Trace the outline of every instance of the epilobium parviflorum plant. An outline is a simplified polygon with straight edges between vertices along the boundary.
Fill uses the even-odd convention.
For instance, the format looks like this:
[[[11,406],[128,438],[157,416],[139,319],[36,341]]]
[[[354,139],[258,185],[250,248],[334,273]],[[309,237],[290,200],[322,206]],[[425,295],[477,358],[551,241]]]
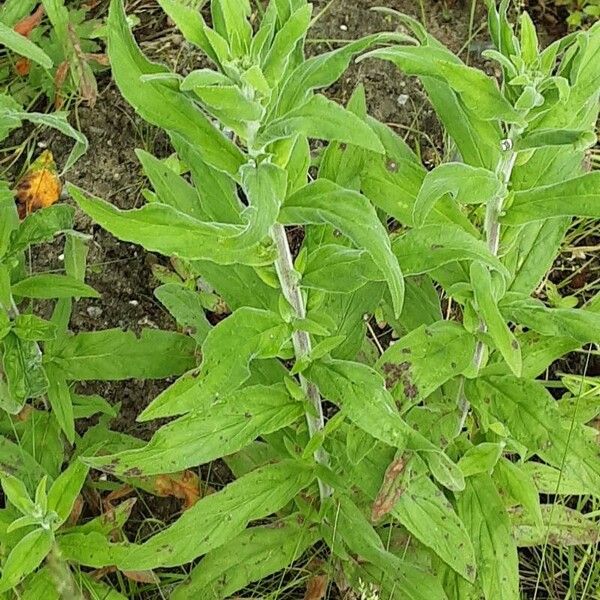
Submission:
[[[593,430],[585,425],[598,411],[572,411],[577,399],[557,403],[536,377],[561,355],[597,341],[600,324],[596,301],[580,309],[549,308],[532,296],[555,257],[572,216],[599,216],[599,174],[582,172],[583,151],[592,143],[598,93],[600,30],[597,26],[540,50],[533,24],[524,13],[516,38],[502,9],[489,5],[490,30],[504,78],[501,84],[463,63],[411,19],[400,17],[413,35],[376,34],[306,60],[302,45],[311,21],[311,6],[303,1],[273,0],[255,24],[247,1],[212,0],[210,28],[194,8],[173,0],[158,1],[186,38],[206,55],[211,65],[183,77],[145,59],[130,32],[122,0],[112,0],[108,24],[109,52],[117,85],[142,117],[166,130],[190,179],[145,151],[138,154],[152,187],[144,207],[126,212],[71,186],[70,191],[83,210],[114,235],[174,259],[178,274],[165,275],[156,296],[191,333],[200,350],[200,363],[149,403],[138,419],[170,418],[145,445],[107,455],[85,454],[85,464],[115,477],[143,478],[194,468],[222,457],[232,473],[232,482],[200,500],[169,525],[145,541],[112,543],[94,531],[60,537],[62,555],[91,567],[138,572],[169,568],[164,588],[174,600],[228,597],[252,583],[287,568],[311,548],[319,548],[339,590],[372,590],[377,597],[422,600],[519,598],[517,547],[562,541],[561,528],[577,522],[567,539],[574,544],[597,540],[594,521],[553,500],[564,493],[600,495],[600,463]],[[338,79],[352,59],[365,52],[420,77],[453,144],[454,160],[427,172],[407,145],[387,127],[368,116],[360,87],[345,109],[318,92]],[[373,314],[386,320],[398,340],[386,347],[366,334]],[[221,315],[212,327],[203,311],[210,303]],[[452,302],[454,310],[441,312],[440,293]],[[178,579],[173,571],[184,564],[188,573]]]

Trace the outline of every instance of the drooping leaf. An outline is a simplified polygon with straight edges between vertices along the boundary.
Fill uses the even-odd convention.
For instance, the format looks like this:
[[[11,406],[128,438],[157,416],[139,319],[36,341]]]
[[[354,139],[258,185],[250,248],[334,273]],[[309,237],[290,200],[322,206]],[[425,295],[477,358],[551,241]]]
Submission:
[[[138,209],[123,211],[98,198],[86,195],[74,186],[69,186],[69,191],[83,210],[102,226],[118,238],[142,245],[147,249],[169,256],[173,255],[187,259],[206,259],[221,264],[235,264],[266,265],[273,262],[274,256],[271,248],[256,244],[252,246],[244,246],[238,243],[237,238],[243,231],[243,227],[230,224],[212,223],[199,221],[167,205],[153,203]]]
[[[322,95],[318,94],[313,96],[304,104],[294,109],[268,124],[259,135],[257,143],[264,145],[271,143],[277,140],[291,137],[301,133],[305,137],[347,143],[379,153],[384,151],[378,138],[367,123],[346,109]]]
[[[398,262],[392,252],[387,233],[367,199],[359,193],[342,188],[327,180],[320,179],[299,190],[287,199],[280,214],[280,220],[287,224],[328,224],[343,232],[360,248],[364,248],[385,276],[391,293],[394,309],[397,315],[401,312],[404,293],[404,283]]]
[[[202,348],[203,361],[201,367],[196,371],[188,373],[155,399],[142,413],[138,418],[144,420],[180,414],[199,409],[213,402],[225,393],[236,389],[250,377],[250,362],[255,359],[276,357],[280,352],[283,345],[291,336],[290,326],[282,321],[281,317],[275,313],[246,307],[242,307],[213,328],[207,336]],[[235,339],[238,343],[231,343]]]
[[[177,471],[202,464],[237,451],[249,444],[260,435],[271,433],[292,423],[304,414],[304,406],[290,397],[283,385],[269,387],[265,386],[254,386],[231,392],[206,409],[192,412],[160,428],[153,436],[150,442],[142,448],[123,452],[113,455],[86,458],[85,463],[93,467],[114,474],[137,477]]]
[[[476,204],[485,203],[493,198],[499,191],[501,183],[497,176],[492,172],[486,169],[473,167],[463,163],[444,163],[427,173],[413,208],[413,215],[416,225],[422,226],[427,216],[434,205],[444,194],[450,194],[458,204]]]

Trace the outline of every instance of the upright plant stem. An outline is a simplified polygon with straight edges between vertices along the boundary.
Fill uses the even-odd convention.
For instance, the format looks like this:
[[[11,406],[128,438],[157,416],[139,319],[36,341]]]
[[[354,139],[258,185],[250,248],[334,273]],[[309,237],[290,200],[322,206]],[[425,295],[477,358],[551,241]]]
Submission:
[[[272,235],[278,251],[278,256],[275,265],[283,295],[293,308],[296,317],[303,320],[306,316],[306,308],[299,284],[298,274],[294,269],[292,256],[284,226],[280,224],[275,224],[272,229]],[[306,415],[309,434],[311,438],[324,428],[324,419],[320,394],[316,386],[300,374],[301,386],[312,406],[312,411]],[[309,334],[303,331],[295,331],[293,335],[293,342],[296,358],[299,359],[309,354],[311,350],[311,342]],[[329,461],[328,455],[323,447],[319,447],[314,454],[316,462],[327,467]],[[321,501],[331,495],[332,489],[319,479],[319,486]]]
[[[508,188],[517,155],[514,149],[515,139],[519,132],[512,128],[506,139],[502,140],[501,145],[502,154],[495,171],[502,184],[501,190],[487,203],[484,225],[488,249],[493,256],[497,256],[499,251],[501,232],[500,216],[508,193]],[[460,399],[461,419],[459,425],[458,432],[462,431],[471,405],[464,396],[463,383],[460,387]],[[485,342],[479,341],[476,346],[473,360],[477,373],[483,364]],[[486,331],[486,323],[480,322],[480,329],[482,333]]]

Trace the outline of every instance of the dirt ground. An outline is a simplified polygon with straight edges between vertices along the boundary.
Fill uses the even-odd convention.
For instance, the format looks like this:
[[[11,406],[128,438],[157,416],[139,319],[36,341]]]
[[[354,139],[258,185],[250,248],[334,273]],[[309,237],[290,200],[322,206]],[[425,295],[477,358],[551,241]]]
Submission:
[[[166,156],[171,152],[164,135],[142,122],[122,98],[107,74],[100,78],[98,101],[93,109],[83,106],[76,107],[74,122],[89,139],[90,151],[65,175],[68,181],[123,208],[133,208],[142,204],[143,174],[134,153],[135,148],[142,148],[159,156]],[[103,329],[111,327],[138,330],[143,327],[175,329],[175,322],[152,295],[158,284],[152,274],[151,265],[157,262],[166,263],[164,258],[152,255],[131,244],[120,242],[91,222],[85,215],[77,213],[77,229],[92,236],[89,258],[90,267],[88,282],[103,296],[96,300],[83,300],[77,303],[71,324],[73,331]],[[403,76],[391,64],[378,61],[366,61],[352,67],[327,93],[341,102],[346,102],[358,83],[364,83],[370,114],[394,127],[419,152],[425,164],[433,166],[444,153],[442,132],[419,84],[413,79]],[[394,19],[370,9],[381,5],[422,18],[420,2],[412,0],[315,0],[313,14],[324,12],[309,35],[308,52],[315,54],[333,48],[336,40],[357,38],[371,32],[395,29]],[[464,59],[491,72],[493,67],[480,57],[487,40],[484,30],[483,2],[477,2],[475,12],[471,14],[471,1],[427,0],[423,3],[428,30]],[[136,0],[129,5],[141,19],[141,26],[135,31],[149,55],[188,68],[196,68],[201,60],[193,54],[161,14],[160,10],[152,0]],[[82,389],[87,393],[101,393],[108,401],[122,403],[122,412],[114,428],[147,439],[155,426],[135,423],[136,416],[169,382],[128,381],[108,384],[91,383]],[[146,498],[148,504],[136,518],[138,522],[146,516],[173,516],[173,502]],[[63,162],[69,149],[69,143],[49,131],[43,140],[53,151],[59,164]],[[61,267],[59,247],[35,258],[36,266],[44,269]],[[551,14],[539,12],[538,18],[546,23],[549,38],[561,33],[561,27]]]

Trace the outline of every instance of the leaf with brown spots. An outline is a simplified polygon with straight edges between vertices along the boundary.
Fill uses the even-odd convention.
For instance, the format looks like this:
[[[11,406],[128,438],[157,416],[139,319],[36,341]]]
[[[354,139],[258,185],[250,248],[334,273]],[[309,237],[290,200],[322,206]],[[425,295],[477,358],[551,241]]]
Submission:
[[[16,196],[20,218],[23,219],[28,215],[40,209],[51,206],[59,200],[62,187],[57,171],[53,156],[51,151],[46,150],[35,161],[27,172],[18,182],[16,188]]]

